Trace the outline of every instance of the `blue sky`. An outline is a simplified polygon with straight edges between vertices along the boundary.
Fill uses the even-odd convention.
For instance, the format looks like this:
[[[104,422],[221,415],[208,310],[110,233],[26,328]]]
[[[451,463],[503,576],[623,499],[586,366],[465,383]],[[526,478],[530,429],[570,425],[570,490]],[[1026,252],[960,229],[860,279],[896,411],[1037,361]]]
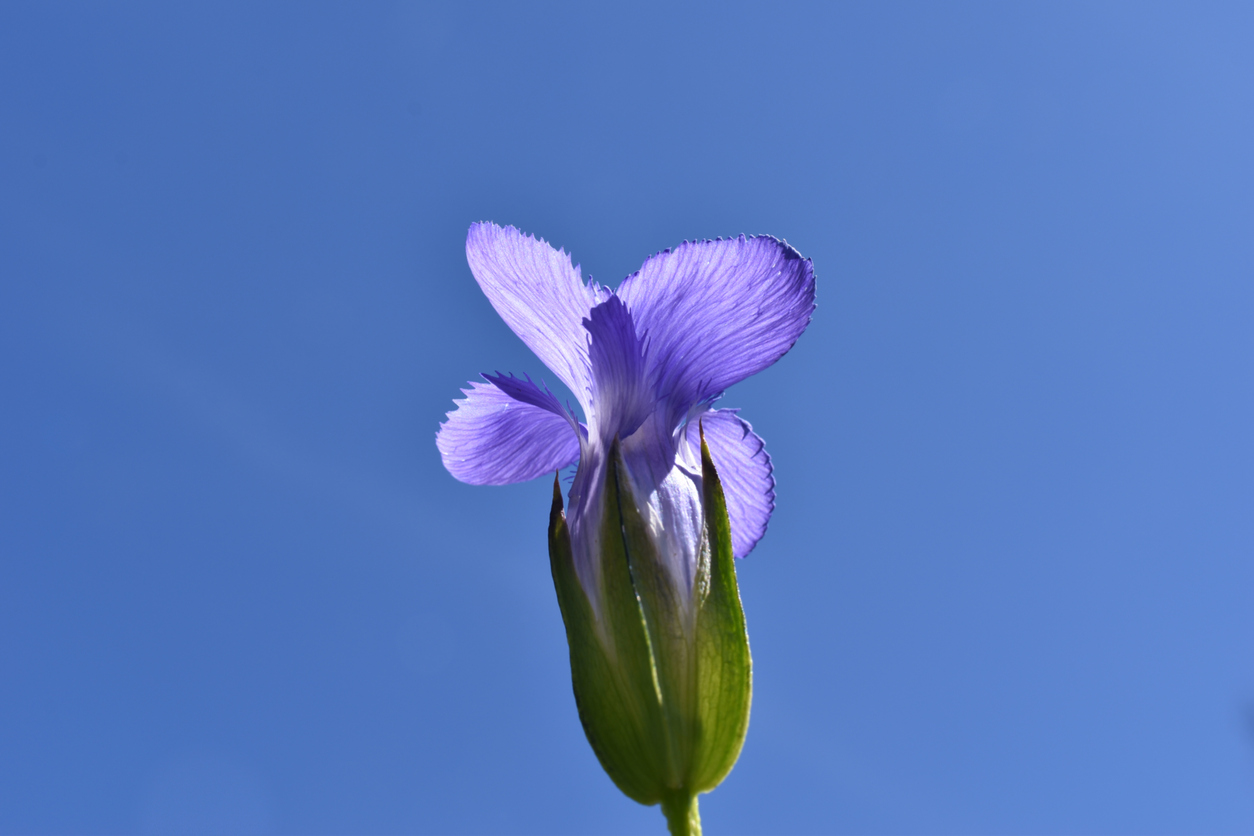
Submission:
[[[708,833],[1244,833],[1254,828],[1254,158],[1254,12],[1249,4],[216,4],[11,4],[0,7],[0,631],[0,833],[662,833],[662,815],[623,798],[598,768],[577,721],[545,542],[550,483],[472,489],[441,468],[433,433],[467,378],[498,369],[554,380],[490,309],[464,263],[464,232],[477,219],[512,224],[564,247],[599,281],[614,285],[652,253],[686,239],[757,233],[781,236],[815,262],[820,306],[808,331],[781,362],[726,395],[765,439],[776,466],[778,505],[766,538],[738,568],[755,664],[753,720],[739,765],[701,807]]]

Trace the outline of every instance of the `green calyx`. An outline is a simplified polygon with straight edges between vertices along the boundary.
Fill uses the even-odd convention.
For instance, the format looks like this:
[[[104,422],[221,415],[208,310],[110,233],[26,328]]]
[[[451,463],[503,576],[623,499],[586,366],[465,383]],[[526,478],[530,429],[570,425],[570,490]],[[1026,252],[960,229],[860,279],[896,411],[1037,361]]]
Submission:
[[[715,788],[734,766],[747,731],[751,694],[751,658],[736,579],[724,493],[702,436],[704,528],[692,595],[675,587],[652,542],[629,485],[617,444],[612,448],[607,468],[600,543],[599,619],[575,573],[559,485],[556,481],[549,530],[551,568],[569,643],[574,694],[584,731],[603,768],[622,792],[643,805],[661,804],[673,834],[700,834],[696,795]]]

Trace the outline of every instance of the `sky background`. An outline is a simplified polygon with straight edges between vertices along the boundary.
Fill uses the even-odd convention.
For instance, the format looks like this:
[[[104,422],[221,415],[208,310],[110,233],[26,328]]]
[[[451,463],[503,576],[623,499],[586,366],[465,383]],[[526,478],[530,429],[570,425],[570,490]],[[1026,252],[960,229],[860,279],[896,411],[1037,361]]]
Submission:
[[[662,814],[622,797],[599,768],[578,724],[545,541],[551,481],[496,488],[462,486],[442,469],[433,434],[467,379],[498,369],[556,381],[492,311],[464,262],[465,229],[477,219],[516,225],[572,252],[586,274],[613,286],[652,253],[686,239],[764,232],[785,238],[815,263],[819,306],[809,329],[783,361],[727,393],[773,454],[779,503],[766,538],[738,568],[756,669],[752,723],[737,769],[701,806],[707,833],[1221,833],[1254,831],[1254,5],[1247,4],[267,4],[0,4],[0,833],[663,833]]]

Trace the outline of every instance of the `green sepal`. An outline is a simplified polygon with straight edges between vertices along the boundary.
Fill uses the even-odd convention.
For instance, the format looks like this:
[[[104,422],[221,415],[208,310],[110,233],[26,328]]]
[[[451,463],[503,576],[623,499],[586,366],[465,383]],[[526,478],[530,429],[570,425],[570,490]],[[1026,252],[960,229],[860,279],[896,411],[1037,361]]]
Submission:
[[[696,792],[706,792],[721,783],[737,760],[747,733],[752,693],[752,665],[745,618],[739,593],[725,496],[702,431],[701,436],[705,530],[709,556],[708,590],[703,597],[697,623],[698,687],[698,714],[702,731],[692,767],[690,787]]]
[[[657,804],[663,796],[661,702],[657,687],[652,654],[638,598],[634,590],[623,545],[615,479],[610,476],[601,536],[602,557],[599,577],[603,620],[599,621],[574,569],[569,531],[564,516],[559,481],[555,482],[549,530],[551,568],[569,645],[573,688],[579,716],[587,737],[601,765],[622,792],[640,804]]]

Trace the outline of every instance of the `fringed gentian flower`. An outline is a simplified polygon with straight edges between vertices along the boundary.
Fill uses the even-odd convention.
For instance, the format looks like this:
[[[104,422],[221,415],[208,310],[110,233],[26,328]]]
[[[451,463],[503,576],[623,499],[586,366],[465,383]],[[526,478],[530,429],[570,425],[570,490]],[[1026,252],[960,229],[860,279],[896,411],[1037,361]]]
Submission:
[[[686,243],[651,257],[614,292],[584,279],[566,254],[511,227],[480,222],[469,229],[466,254],[473,274],[499,315],[577,397],[586,425],[542,384],[498,373],[472,383],[436,436],[444,464],[455,478],[473,484],[506,484],[534,478],[578,462],[565,515],[557,483],[550,525],[550,560],[569,640],[575,695],[586,734],[603,766],[622,791],[643,804],[661,803],[673,833],[699,833],[695,796],[716,786],[735,763],[747,726],[751,681],[748,645],[731,556],[745,556],[764,534],[774,503],[772,467],[762,441],[734,410],[712,408],[726,388],[776,362],[805,330],[815,305],[812,264],[783,242],[768,236]]]

